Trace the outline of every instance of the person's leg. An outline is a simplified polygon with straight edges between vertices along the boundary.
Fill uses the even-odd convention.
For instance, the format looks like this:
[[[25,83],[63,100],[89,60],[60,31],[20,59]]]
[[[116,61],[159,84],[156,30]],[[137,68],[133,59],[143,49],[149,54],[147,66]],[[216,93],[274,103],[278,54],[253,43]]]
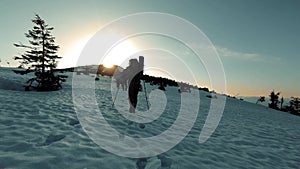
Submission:
[[[137,97],[135,97],[135,95],[133,91],[131,89],[130,91],[130,86],[129,89],[129,99],[130,107],[129,112],[134,113],[135,113],[135,109],[137,104]]]
[[[128,96],[129,94],[130,110],[128,110],[132,113],[135,113],[135,109],[137,105],[137,100],[139,89],[139,80],[134,78],[129,85]]]

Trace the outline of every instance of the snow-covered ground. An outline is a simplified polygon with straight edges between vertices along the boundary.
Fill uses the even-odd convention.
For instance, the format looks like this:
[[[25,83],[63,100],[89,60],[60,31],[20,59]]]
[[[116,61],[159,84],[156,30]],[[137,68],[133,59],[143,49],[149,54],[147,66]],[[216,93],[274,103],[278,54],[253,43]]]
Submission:
[[[121,157],[108,152],[93,142],[83,130],[75,112],[72,95],[72,74],[68,73],[69,77],[62,90],[51,92],[24,92],[22,86],[28,77],[14,74],[9,68],[0,68],[0,169],[18,168],[25,169],[57,168],[88,169],[98,168],[105,169],[136,169],[143,161],[148,169],[168,168],[174,169],[219,168],[300,168],[300,118],[286,113],[273,110],[261,105],[250,103],[236,99],[228,98],[223,116],[217,129],[205,143],[199,144],[198,138],[205,121],[209,109],[211,98],[206,97],[209,93],[200,90],[200,104],[198,116],[192,129],[184,139],[172,149],[158,156],[148,158],[146,162],[140,159]],[[95,94],[101,111],[105,117],[114,128],[125,135],[137,137],[149,137],[160,133],[168,129],[177,118],[180,101],[177,88],[168,87],[166,91],[167,101],[165,110],[159,118],[150,123],[143,129],[134,123],[127,126],[128,122],[116,109],[111,107],[113,98],[111,96],[111,79],[107,77],[100,77],[100,81],[95,81]],[[146,107],[144,93],[140,93],[138,107],[143,111]],[[75,75],[85,80],[94,78],[93,76],[81,75]],[[147,84],[147,91],[151,92],[154,87]],[[127,131],[122,131],[125,127]]]

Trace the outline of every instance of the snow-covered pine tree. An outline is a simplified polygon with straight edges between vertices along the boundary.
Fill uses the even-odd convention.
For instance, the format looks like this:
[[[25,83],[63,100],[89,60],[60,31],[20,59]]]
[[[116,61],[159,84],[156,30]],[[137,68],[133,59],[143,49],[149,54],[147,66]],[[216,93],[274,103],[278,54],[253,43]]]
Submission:
[[[45,22],[37,13],[32,21],[34,24],[33,28],[24,34],[29,40],[29,45],[25,45],[21,43],[15,44],[14,45],[19,48],[24,48],[26,51],[19,56],[15,56],[14,59],[20,61],[20,66],[27,70],[22,72],[15,72],[21,74],[25,74],[34,71],[35,73],[35,77],[30,79],[26,82],[29,84],[25,86],[25,90],[34,89],[38,91],[49,91],[58,90],[61,88],[61,84],[64,80],[65,76],[57,75],[54,74],[54,70],[57,65],[57,60],[61,58],[57,54],[59,47],[58,45],[55,45],[55,37],[50,33],[54,28],[48,26]]]

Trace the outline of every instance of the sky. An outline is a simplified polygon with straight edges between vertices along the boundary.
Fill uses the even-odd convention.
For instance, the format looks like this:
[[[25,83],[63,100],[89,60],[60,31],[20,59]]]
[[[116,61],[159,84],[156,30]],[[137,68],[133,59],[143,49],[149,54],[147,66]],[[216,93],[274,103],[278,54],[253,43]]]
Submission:
[[[24,35],[33,25],[31,21],[35,14],[39,14],[49,25],[54,27],[53,34],[56,38],[56,42],[60,47],[58,54],[63,57],[58,66],[66,67],[75,65],[78,57],[87,43],[102,27],[119,18],[128,15],[141,12],[158,12],[171,14],[187,20],[201,30],[213,45],[218,53],[223,66],[228,90],[219,92],[235,96],[267,96],[273,90],[281,92],[283,97],[300,96],[300,76],[298,66],[300,62],[300,0],[281,1],[277,0],[205,0],[193,0],[185,1],[179,0],[149,1],[129,0],[125,1],[77,0],[28,0],[24,1],[12,0],[0,0],[0,21],[1,25],[0,38],[0,52],[1,66],[15,66],[19,64],[11,58],[22,52],[12,45],[18,42],[26,43],[27,40]],[[196,78],[197,85],[211,88],[210,78],[203,64],[188,59],[192,52],[186,52],[181,55],[172,53],[188,50],[179,41],[166,37],[154,35],[143,35],[130,38],[115,47],[106,59],[108,63],[121,62],[125,67],[124,55],[138,56],[143,54],[145,58],[145,65],[152,69],[149,73],[175,78],[177,80],[195,83],[192,78]],[[192,71],[195,76],[191,76],[188,70]],[[121,57],[112,59],[113,55]]]

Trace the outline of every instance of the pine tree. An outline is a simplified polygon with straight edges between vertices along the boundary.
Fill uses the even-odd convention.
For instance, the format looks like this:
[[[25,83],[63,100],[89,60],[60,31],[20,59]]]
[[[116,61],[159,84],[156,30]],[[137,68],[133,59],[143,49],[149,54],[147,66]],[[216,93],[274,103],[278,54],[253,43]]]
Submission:
[[[279,102],[278,98],[279,99],[280,92],[279,92],[275,94],[275,93],[273,90],[270,95],[269,94],[271,103],[269,103],[269,107],[273,109],[279,110],[278,104]]]
[[[39,91],[44,91],[59,90],[61,87],[60,83],[64,80],[65,76],[54,75],[54,70],[57,65],[57,60],[61,58],[56,54],[60,46],[55,45],[55,37],[50,33],[54,28],[48,26],[45,22],[40,16],[36,14],[34,19],[32,21],[34,24],[33,28],[26,33],[25,32],[25,36],[29,39],[29,45],[25,45],[21,43],[17,44],[13,44],[17,47],[27,49],[21,56],[15,56],[14,59],[20,61],[20,66],[28,70],[21,72],[17,71],[16,73],[23,74],[27,74],[33,70],[35,73],[35,77],[27,81],[28,84],[25,89],[28,90],[31,88],[35,89]]]
[[[290,109],[291,113],[295,114],[300,115],[299,113],[300,103],[300,98],[295,97],[291,97],[290,105]]]

